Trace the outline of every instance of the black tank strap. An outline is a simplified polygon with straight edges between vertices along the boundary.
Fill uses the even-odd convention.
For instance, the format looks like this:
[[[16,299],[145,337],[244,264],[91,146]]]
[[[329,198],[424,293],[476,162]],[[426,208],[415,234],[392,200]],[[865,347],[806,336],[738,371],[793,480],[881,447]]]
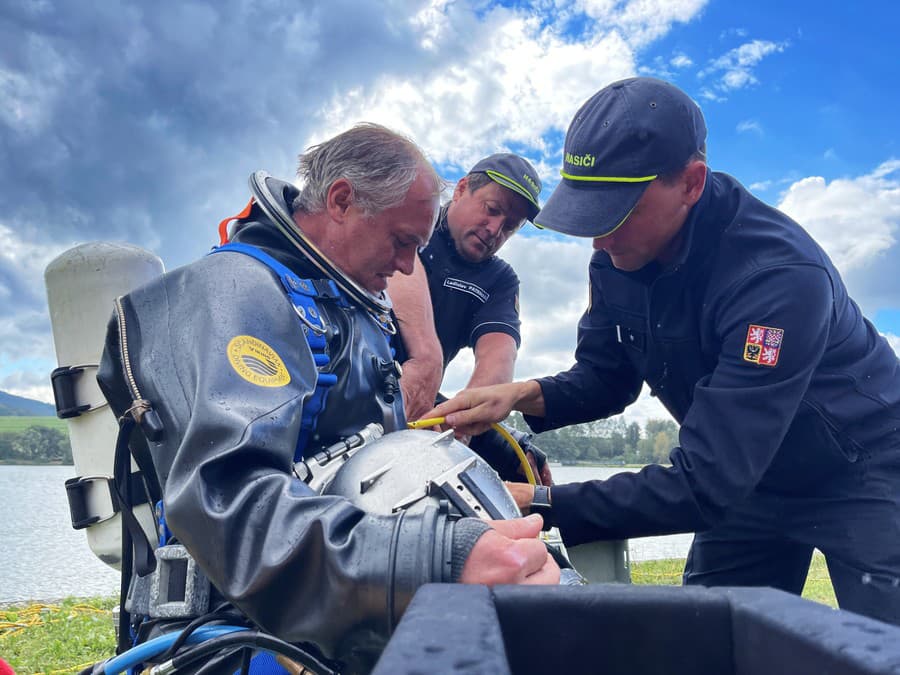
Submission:
[[[123,540],[123,551],[132,547],[134,554],[134,568],[141,577],[154,571],[156,564],[153,548],[133,511],[135,505],[145,502],[147,498],[136,498],[133,492],[134,487],[130,478],[132,453],[130,449],[130,443],[136,423],[132,416],[122,416],[116,444],[114,464],[114,485],[119,502],[124,525],[123,533],[128,532],[128,541]],[[147,463],[138,458],[146,453],[137,452],[135,459],[146,479],[155,481],[155,472],[151,466],[140,466]],[[123,564],[123,574],[127,573]],[[158,498],[149,503],[154,504]]]

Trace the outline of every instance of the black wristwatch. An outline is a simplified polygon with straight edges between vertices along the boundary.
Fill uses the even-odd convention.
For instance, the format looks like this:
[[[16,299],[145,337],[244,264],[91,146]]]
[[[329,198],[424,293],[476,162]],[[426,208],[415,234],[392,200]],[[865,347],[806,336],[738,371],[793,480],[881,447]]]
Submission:
[[[544,529],[549,529],[552,525],[552,505],[550,495],[550,487],[541,485],[535,485],[533,498],[529,508],[529,513],[537,513],[543,516],[544,522]]]

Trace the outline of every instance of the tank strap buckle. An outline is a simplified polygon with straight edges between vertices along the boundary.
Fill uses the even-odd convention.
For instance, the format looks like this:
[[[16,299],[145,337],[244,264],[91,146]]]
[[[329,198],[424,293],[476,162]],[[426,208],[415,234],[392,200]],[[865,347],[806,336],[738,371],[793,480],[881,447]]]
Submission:
[[[85,364],[76,366],[62,366],[53,370],[51,374],[51,383],[53,391],[57,415],[61,420],[76,417],[83,413],[98,409],[108,405],[100,394],[95,377],[82,377],[88,368],[94,376],[99,366],[95,364]],[[82,402],[89,398],[99,399],[99,402],[89,403]]]
[[[92,525],[111,519],[122,509],[113,487],[113,477],[101,475],[71,477],[65,481],[65,486],[73,529],[84,529]],[[132,493],[135,497],[135,506],[148,502],[146,490],[142,485],[142,472],[134,472],[129,475],[133,486]]]
[[[92,476],[79,476],[65,480],[65,486],[73,529],[83,529],[114,517],[119,510],[119,504],[112,489],[112,476],[94,475]]]

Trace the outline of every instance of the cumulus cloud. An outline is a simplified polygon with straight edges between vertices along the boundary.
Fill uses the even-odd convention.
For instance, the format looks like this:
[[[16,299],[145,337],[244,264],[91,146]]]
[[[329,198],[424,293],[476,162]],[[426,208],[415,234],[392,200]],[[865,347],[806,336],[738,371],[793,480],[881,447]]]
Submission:
[[[387,74],[365,85],[337,93],[323,108],[310,135],[325,137],[361,119],[393,124],[419,141],[434,161],[464,170],[485,154],[485,148],[511,148],[525,146],[555,156],[559,148],[547,146],[546,135],[550,130],[562,131],[567,127],[573,113],[587,97],[606,84],[635,73],[634,52],[618,33],[599,30],[577,43],[559,34],[556,28],[531,15],[499,7],[488,12],[480,22],[461,12],[459,4],[445,5],[443,14],[433,6],[429,13],[428,41],[432,48],[454,56],[452,60],[419,73]]]
[[[707,0],[537,0],[500,5],[466,0],[391,0],[363,4],[353,0],[168,2],[156,7],[134,0],[110,4],[24,3],[5,7],[0,19],[0,102],[0,389],[48,401],[51,395],[43,383],[54,363],[42,276],[43,268],[59,252],[77,243],[96,239],[124,241],[155,251],[170,268],[200,257],[216,240],[215,225],[246,202],[246,177],[257,168],[290,178],[298,151],[360,120],[378,121],[412,135],[452,179],[482,156],[502,149],[521,152],[533,160],[549,192],[558,179],[563,133],[581,102],[607,83],[651,68],[667,76],[692,64],[685,52],[649,58],[648,48],[675,27],[701,18]],[[518,377],[540,376],[569,367],[574,349],[576,323],[586,303],[588,243],[536,232],[517,235],[502,252],[522,276],[523,345],[517,372]],[[752,84],[759,60],[785,49],[787,44],[753,40],[707,65],[704,98],[723,99],[736,83]],[[856,226],[867,245],[836,238],[838,249],[850,245],[849,277],[870,267],[856,261],[868,250],[876,256],[873,267],[890,262],[897,222],[880,218],[874,206]],[[820,185],[797,184],[792,198],[800,217],[838,229],[812,202],[835,192],[836,181]],[[896,174],[873,175],[846,182],[895,206]],[[888,291],[869,274],[853,279],[868,302],[879,303]],[[463,360],[447,374],[448,390],[464,385],[471,363]],[[644,398],[628,412],[648,409],[664,416],[655,399]],[[846,201],[835,198],[845,223],[854,223]]]
[[[882,164],[871,173],[860,177],[836,179],[830,182],[819,176],[805,178],[792,184],[785,193],[778,207],[803,225],[826,250],[843,274],[866,265],[895,248],[900,227],[900,160],[890,160]]]
[[[0,338],[0,376],[13,393],[34,393],[16,372],[35,368],[12,347],[17,336],[35,346],[43,372],[53,364],[40,272],[49,259],[72,244],[93,240],[126,241],[160,254],[168,269],[198,258],[216,241],[215,226],[220,219],[241,209],[246,199],[246,177],[257,168],[290,178],[298,151],[360,120],[378,121],[412,135],[447,173],[459,175],[483,155],[503,149],[519,151],[532,158],[549,188],[557,179],[562,136],[575,109],[602,85],[637,73],[636,50],[678,23],[690,21],[706,0],[614,2],[605,11],[598,2],[539,0],[510,7],[458,0],[388,0],[377,4],[346,0],[164,3],[159,7],[131,0],[109,5],[22,3],[3,8],[0,25],[4,56],[0,71],[0,234],[8,254],[0,256],[0,285],[5,331]]]

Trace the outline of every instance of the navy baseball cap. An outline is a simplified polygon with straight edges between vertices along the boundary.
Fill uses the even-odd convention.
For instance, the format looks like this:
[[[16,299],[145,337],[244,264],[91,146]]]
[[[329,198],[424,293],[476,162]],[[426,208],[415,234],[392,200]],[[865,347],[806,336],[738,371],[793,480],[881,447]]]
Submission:
[[[565,137],[562,179],[536,218],[536,225],[575,236],[598,237],[610,234],[625,221],[650,183],[658,176],[681,168],[695,152],[704,147],[707,131],[701,109],[688,95],[670,83],[654,78],[638,77],[615,82],[597,92],[576,113]]]
[[[469,173],[484,173],[495,182],[513,191],[525,198],[528,203],[528,219],[532,221],[540,210],[538,199],[542,186],[536,171],[530,162],[522,157],[511,153],[496,153],[481,160],[473,166]]]

